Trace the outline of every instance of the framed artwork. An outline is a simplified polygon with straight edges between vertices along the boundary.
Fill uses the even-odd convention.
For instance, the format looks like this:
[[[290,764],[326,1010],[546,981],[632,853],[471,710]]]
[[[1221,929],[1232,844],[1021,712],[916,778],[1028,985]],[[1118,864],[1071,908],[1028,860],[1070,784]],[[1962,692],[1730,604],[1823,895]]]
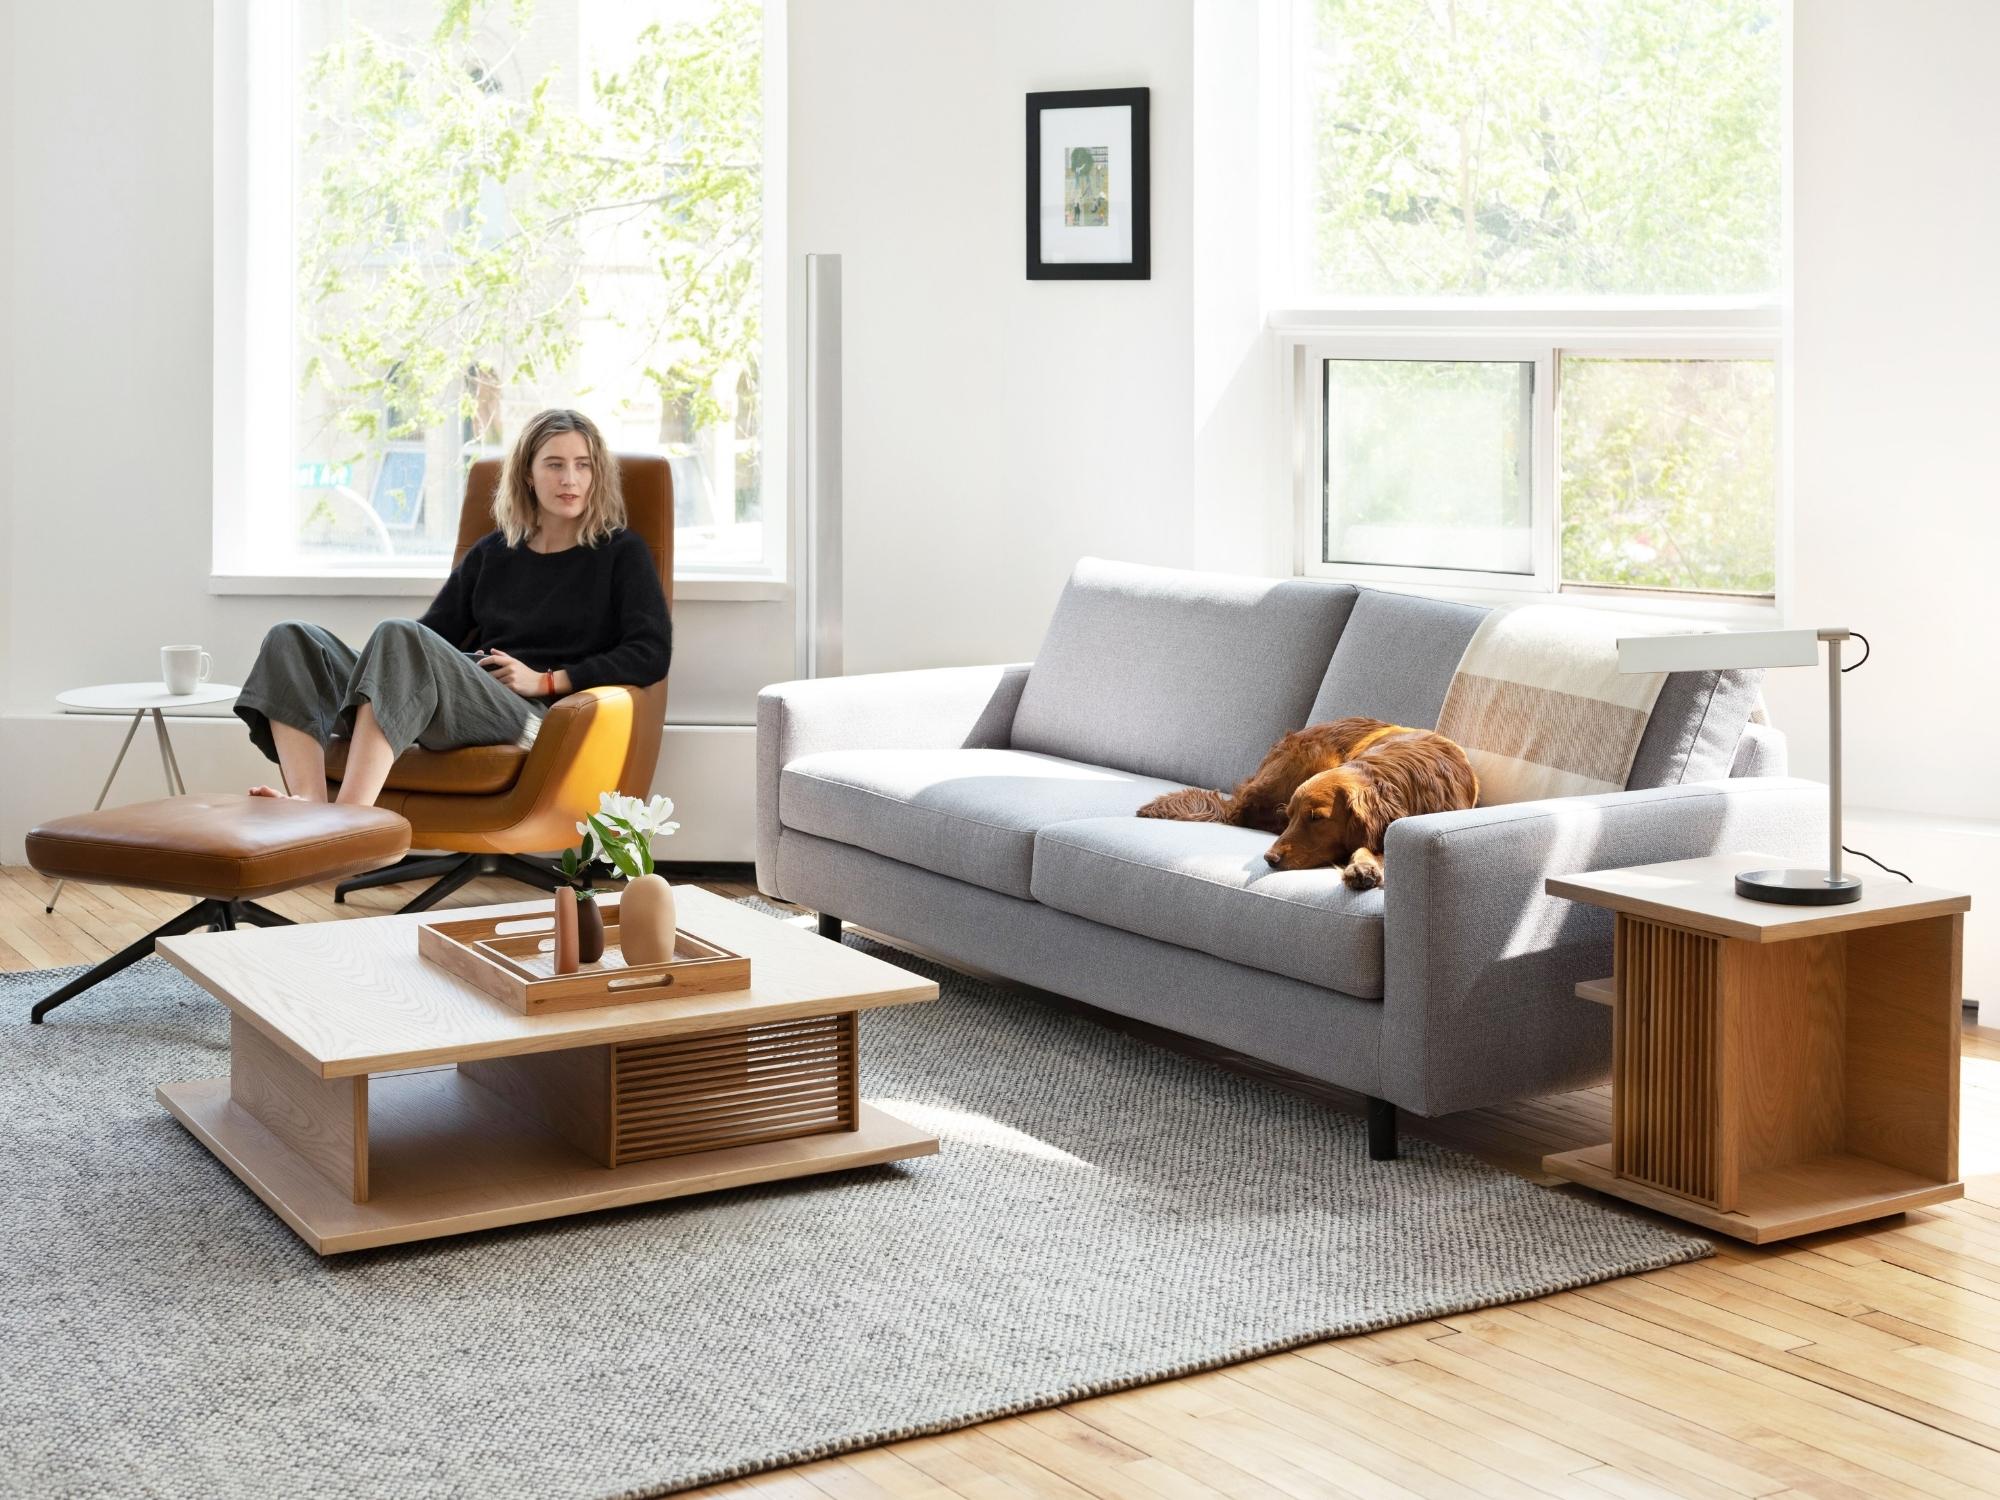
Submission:
[[[1027,94],[1026,186],[1027,275],[1029,279],[1150,279],[1149,89],[1131,88]]]

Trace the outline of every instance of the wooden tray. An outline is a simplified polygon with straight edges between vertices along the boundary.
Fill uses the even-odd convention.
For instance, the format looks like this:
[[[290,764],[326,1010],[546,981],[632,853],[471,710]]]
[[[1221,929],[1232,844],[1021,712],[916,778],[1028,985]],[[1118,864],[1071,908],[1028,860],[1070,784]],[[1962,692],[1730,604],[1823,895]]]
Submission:
[[[744,988],[750,984],[750,959],[682,930],[677,935],[674,960],[664,964],[626,965],[619,943],[618,906],[602,906],[606,945],[601,959],[565,976],[553,974],[554,915],[447,920],[419,925],[419,954],[524,1014],[536,1015]]]

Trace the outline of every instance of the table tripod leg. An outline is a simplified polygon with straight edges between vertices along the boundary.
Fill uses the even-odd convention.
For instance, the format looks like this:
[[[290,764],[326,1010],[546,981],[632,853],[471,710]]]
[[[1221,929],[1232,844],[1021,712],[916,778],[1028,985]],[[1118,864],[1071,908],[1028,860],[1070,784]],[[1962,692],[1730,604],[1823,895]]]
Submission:
[[[126,735],[113,765],[93,806],[93,810],[101,809],[135,735],[147,712],[143,709],[134,713]],[[58,879],[45,906],[45,914],[51,914],[66,881]]]
[[[170,795],[186,795],[186,787],[173,752],[162,714],[158,707],[151,710],[161,751],[163,767]]]

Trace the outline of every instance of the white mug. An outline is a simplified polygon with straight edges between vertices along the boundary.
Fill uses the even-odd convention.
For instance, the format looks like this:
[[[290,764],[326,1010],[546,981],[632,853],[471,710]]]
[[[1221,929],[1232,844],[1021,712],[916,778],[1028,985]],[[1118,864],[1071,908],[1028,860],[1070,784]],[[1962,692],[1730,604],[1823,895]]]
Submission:
[[[208,679],[212,670],[212,657],[197,645],[162,646],[160,654],[162,675],[168,693],[174,695],[188,695],[194,693],[200,683]]]

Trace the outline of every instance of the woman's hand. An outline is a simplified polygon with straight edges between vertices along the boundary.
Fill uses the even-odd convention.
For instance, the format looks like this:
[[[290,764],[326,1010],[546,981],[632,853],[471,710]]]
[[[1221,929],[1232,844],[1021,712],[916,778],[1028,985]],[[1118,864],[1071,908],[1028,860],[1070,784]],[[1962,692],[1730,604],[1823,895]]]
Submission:
[[[526,698],[539,698],[552,691],[552,686],[544,673],[530,668],[504,651],[488,650],[477,665],[515,693]]]

